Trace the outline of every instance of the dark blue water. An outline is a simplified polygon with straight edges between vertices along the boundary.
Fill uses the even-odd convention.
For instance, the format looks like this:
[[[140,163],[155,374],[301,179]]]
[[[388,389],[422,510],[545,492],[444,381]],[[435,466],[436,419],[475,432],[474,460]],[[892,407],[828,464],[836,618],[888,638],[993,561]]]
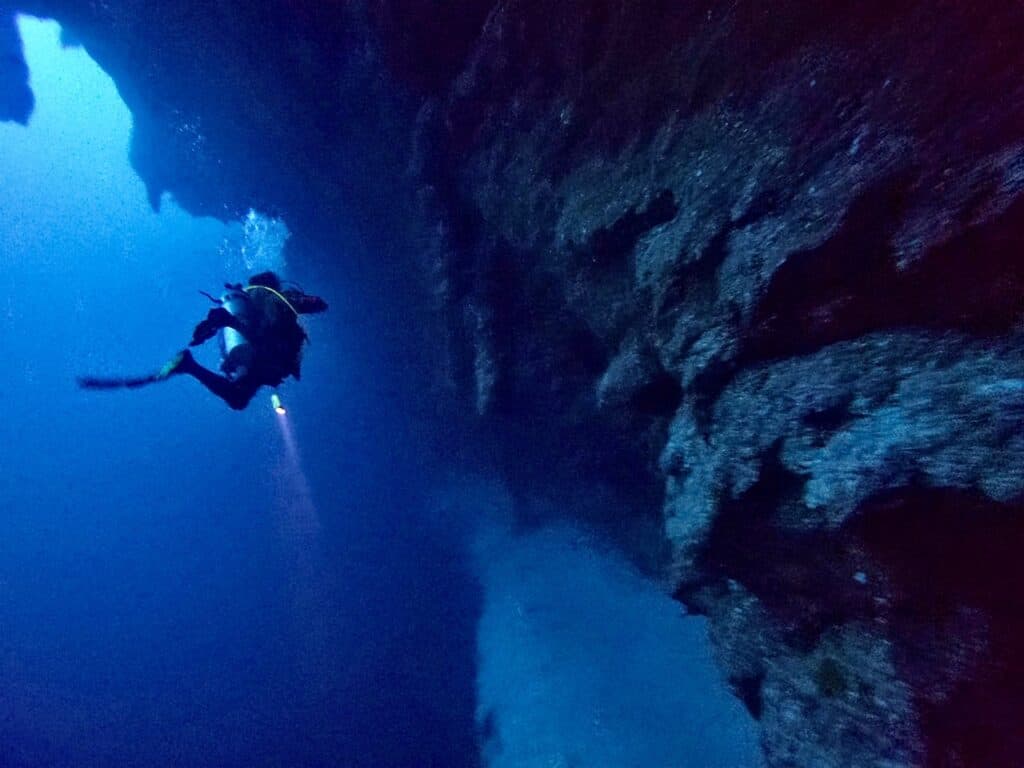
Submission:
[[[312,339],[302,383],[281,389],[290,414],[281,420],[261,395],[245,413],[234,413],[184,378],[136,392],[88,393],[75,388],[76,374],[148,373],[182,346],[209,306],[196,292],[246,277],[243,226],[191,219],[166,199],[159,216],[149,209],[144,189],[127,164],[130,116],[108,78],[79,50],[58,50],[56,24],[22,23],[37,104],[29,128],[0,123],[4,182],[0,188],[0,334],[7,364],[0,378],[5,410],[0,464],[0,765],[473,765],[474,637],[478,590],[461,563],[458,540],[432,524],[423,506],[427,477],[401,413],[384,393],[388,368],[365,324],[355,332],[343,321],[357,314],[360,300],[341,285],[306,285],[330,301],[334,310],[306,323]],[[299,265],[284,265],[285,276],[307,282]],[[270,252],[260,266],[280,266],[280,253]],[[289,453],[283,427],[290,429],[296,453]]]
[[[0,333],[5,365],[0,376],[4,423],[0,459],[0,766],[446,766],[649,768],[688,765],[722,768],[758,765],[753,724],[715,676],[702,621],[682,616],[681,608],[594,538],[568,525],[517,535],[507,523],[511,504],[492,479],[462,476],[423,446],[424,426],[404,395],[416,387],[377,291],[283,245],[285,225],[254,213],[247,226],[190,218],[167,197],[157,215],[127,161],[131,119],[112,83],[79,49],[60,49],[56,24],[21,20],[37,107],[28,127],[0,123]],[[185,377],[133,392],[83,392],[75,386],[76,375],[149,374],[182,347],[210,305],[197,293],[272,267],[330,301],[331,310],[306,321],[311,338],[300,381],[281,388],[288,415],[278,418],[262,393],[245,412],[234,412]],[[355,262],[368,258],[354,239],[337,249]],[[212,347],[200,360],[216,365]]]

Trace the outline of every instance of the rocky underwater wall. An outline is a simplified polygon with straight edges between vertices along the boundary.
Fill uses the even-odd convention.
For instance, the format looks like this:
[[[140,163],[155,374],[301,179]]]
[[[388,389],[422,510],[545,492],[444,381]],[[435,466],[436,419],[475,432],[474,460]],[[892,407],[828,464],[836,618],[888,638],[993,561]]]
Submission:
[[[342,228],[359,231],[374,254],[364,274],[386,281],[396,304],[425,318],[421,366],[441,394],[461,404],[466,428],[487,435],[527,518],[536,513],[535,496],[554,495],[586,521],[607,531],[690,608],[707,615],[721,670],[761,727],[762,746],[770,766],[1018,766],[1024,761],[1019,715],[1024,705],[1022,570],[1024,475],[1024,292],[1024,6],[1016,2],[808,2],[468,2],[449,8],[396,0],[346,4],[344,13],[306,1],[246,3],[8,0],[5,8],[55,16],[113,76],[136,117],[132,159],[157,201],[165,189],[192,211],[231,218],[253,206],[286,218],[297,239],[328,253]],[[24,85],[0,6],[1,117],[17,119],[25,103]]]
[[[421,192],[425,215],[439,218],[437,252],[452,332],[465,352],[457,364],[478,411],[537,463],[514,470],[524,487],[538,486],[555,465],[597,489],[631,521],[643,517],[650,499],[635,489],[642,479],[662,487],[670,580],[680,600],[709,617],[721,668],[762,726],[763,745],[770,765],[1019,765],[1024,753],[1014,714],[1024,702],[1024,668],[1014,650],[1022,636],[1019,553],[1022,537],[1024,354],[1021,344],[1024,153],[1024,54],[1014,41],[1024,30],[1020,4],[813,3],[721,4],[508,3],[496,5],[455,87],[420,111],[429,184]]]

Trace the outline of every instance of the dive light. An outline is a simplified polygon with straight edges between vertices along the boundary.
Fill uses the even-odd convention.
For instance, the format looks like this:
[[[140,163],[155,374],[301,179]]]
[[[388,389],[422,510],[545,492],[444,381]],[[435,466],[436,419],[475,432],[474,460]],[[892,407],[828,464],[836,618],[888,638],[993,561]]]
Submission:
[[[279,396],[276,392],[271,395],[271,404],[275,411],[279,415],[284,415],[288,412],[283,405]]]

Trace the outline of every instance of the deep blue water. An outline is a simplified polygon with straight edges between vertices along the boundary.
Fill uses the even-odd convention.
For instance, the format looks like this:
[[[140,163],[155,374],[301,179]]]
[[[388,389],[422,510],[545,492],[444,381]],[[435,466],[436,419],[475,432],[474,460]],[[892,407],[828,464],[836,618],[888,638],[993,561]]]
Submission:
[[[326,275],[309,262],[283,263],[273,222],[268,235],[186,215],[167,197],[157,215],[127,161],[131,119],[111,82],[80,49],[60,49],[56,24],[21,21],[37,105],[28,127],[0,123],[0,332],[4,353],[0,499],[0,766],[468,766],[481,764],[480,745],[492,766],[657,766],[679,754],[689,766],[756,765],[751,722],[713,674],[704,627],[613,555],[570,528],[516,538],[500,523],[508,505],[487,480],[459,481],[457,470],[433,465],[401,400],[408,374],[395,364],[364,288]],[[306,322],[312,338],[301,381],[282,388],[289,415],[278,418],[262,393],[244,413],[233,412],[185,378],[132,392],[82,392],[75,375],[148,374],[182,346],[209,306],[196,292],[245,278],[250,268],[276,267],[331,303],[331,311]]]
[[[282,389],[299,460],[290,457],[278,418],[261,395],[245,413],[232,412],[189,379],[131,392],[87,393],[75,388],[76,374],[148,373],[182,346],[209,306],[197,291],[244,278],[242,226],[189,218],[166,199],[159,216],[149,209],[144,188],[127,164],[130,118],[110,80],[77,48],[58,52],[56,24],[22,23],[37,104],[29,128],[0,124],[4,183],[0,188],[0,326],[7,364],[2,379],[6,411],[0,473],[0,764],[41,765],[284,765],[473,765],[473,649],[478,590],[456,556],[459,543],[431,528],[422,493],[426,485],[401,413],[377,394],[384,370],[371,339],[355,336],[343,322],[360,300],[340,285],[314,286],[337,309],[307,322],[312,339],[301,384]],[[298,264],[284,274],[306,283]]]

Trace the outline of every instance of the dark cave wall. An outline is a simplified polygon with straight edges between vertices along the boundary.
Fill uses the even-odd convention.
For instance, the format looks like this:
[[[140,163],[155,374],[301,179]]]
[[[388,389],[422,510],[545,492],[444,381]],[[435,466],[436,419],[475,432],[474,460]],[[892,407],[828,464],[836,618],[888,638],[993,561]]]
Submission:
[[[59,18],[115,78],[136,119],[132,158],[156,202],[166,189],[190,211],[231,218],[252,206],[286,217],[298,238],[342,263],[357,257],[335,247],[351,231],[366,243],[359,275],[381,287],[381,307],[406,311],[394,328],[423,330],[408,343],[436,385],[422,392],[456,394],[508,477],[527,521],[555,505],[605,528],[648,568],[663,567],[680,600],[709,616],[721,668],[763,726],[765,752],[773,765],[1019,765],[1024,753],[1011,718],[1024,704],[1024,671],[1012,650],[1023,635],[1011,586],[1023,576],[1007,544],[1021,541],[1024,241],[1024,5],[1003,1],[978,8],[952,2],[733,3],[479,2],[444,8],[402,0],[331,7],[312,2],[170,3],[24,0],[18,8]]]
[[[235,219],[253,207],[293,219],[295,229],[314,229],[314,222],[340,219],[368,227],[390,208],[382,204],[389,196],[381,177],[392,179],[404,158],[388,150],[407,129],[398,115],[398,101],[383,86],[363,18],[356,9],[327,11],[315,3],[268,2],[248,4],[185,2],[64,2],[60,0],[28,0],[18,3],[18,10],[58,19],[114,79],[133,116],[132,162],[146,183],[155,208],[166,191],[193,214]]]
[[[672,579],[681,601],[710,616],[722,668],[764,726],[765,752],[774,765],[1018,765],[1024,754],[1011,722],[1024,690],[1009,638],[1022,639],[1014,601],[983,599],[979,586],[1019,582],[1021,573],[966,538],[963,552],[948,552],[948,530],[983,531],[989,519],[1020,532],[1021,450],[1022,183],[1024,179],[1024,57],[1014,41],[1024,30],[1024,10],[1018,4],[886,3],[694,5],[518,2],[497,5],[454,88],[421,111],[420,136],[425,147],[423,211],[438,218],[437,259],[458,356],[451,362],[485,420],[512,433],[559,435],[550,449],[523,436],[515,470],[527,481],[564,471],[594,488],[635,488],[662,481]],[[607,498],[630,520],[643,513],[615,492]],[[890,531],[907,549],[894,552],[880,532]],[[947,562],[946,579],[923,578]],[[870,518],[873,538],[859,531]]]
[[[13,15],[5,15],[0,5],[0,121],[13,121],[23,124],[27,122],[34,105],[34,99],[28,84],[28,70],[24,60],[21,43]]]

